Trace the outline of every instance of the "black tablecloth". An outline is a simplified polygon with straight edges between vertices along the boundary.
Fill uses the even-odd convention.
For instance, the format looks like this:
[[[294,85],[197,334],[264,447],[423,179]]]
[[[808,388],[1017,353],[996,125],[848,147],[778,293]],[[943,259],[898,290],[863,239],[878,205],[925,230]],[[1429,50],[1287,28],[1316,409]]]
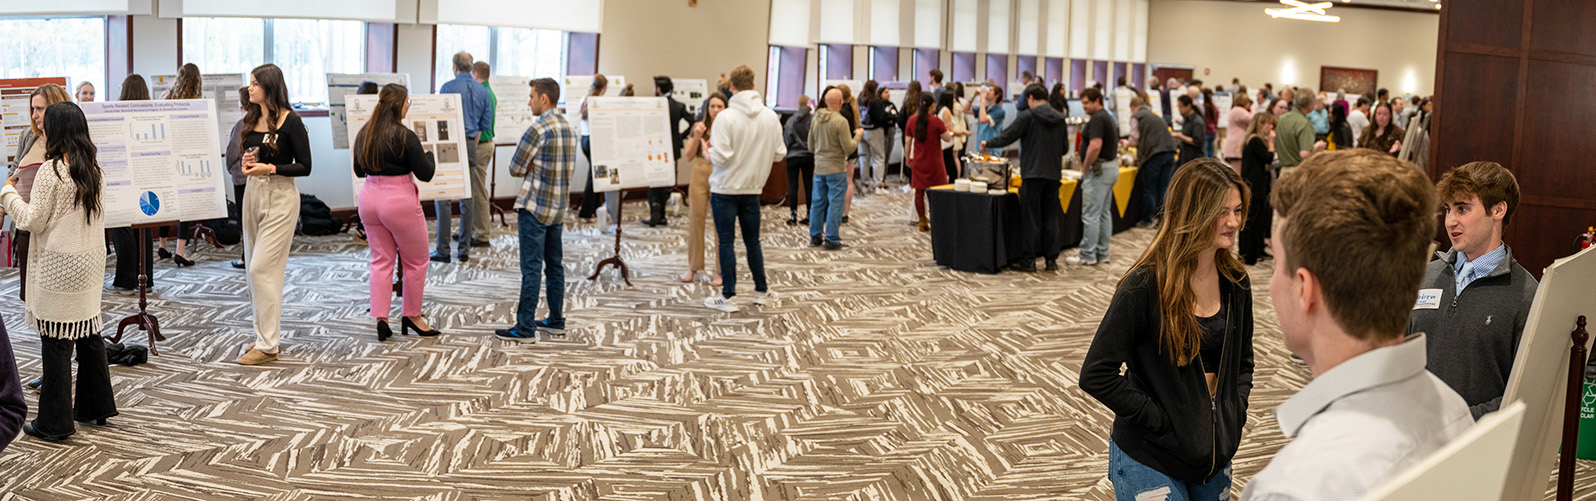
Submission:
[[[1060,220],[1059,241],[1063,249],[1078,247],[1083,236],[1084,231],[1082,201],[1083,195],[1078,182],[1069,206]],[[1136,223],[1142,219],[1143,209],[1142,199],[1138,191],[1139,187],[1133,187],[1131,199],[1126,208],[1125,215],[1121,216],[1118,208],[1117,195],[1111,196],[1110,207],[1113,234],[1116,234],[1134,228]]]
[[[987,273],[997,273],[1017,256],[1019,231],[1019,209],[1018,196],[1012,193],[997,195],[964,192],[942,189],[933,189],[926,192],[932,224],[932,243],[934,258],[937,265],[960,271]]]

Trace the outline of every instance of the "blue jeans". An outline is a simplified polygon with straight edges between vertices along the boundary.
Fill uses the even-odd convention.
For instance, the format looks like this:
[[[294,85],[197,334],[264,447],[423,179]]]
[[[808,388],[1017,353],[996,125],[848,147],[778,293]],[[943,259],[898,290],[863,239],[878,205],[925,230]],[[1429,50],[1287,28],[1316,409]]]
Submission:
[[[712,216],[718,236],[718,254],[723,284],[723,298],[735,297],[736,271],[735,251],[733,247],[736,229],[741,226],[749,266],[755,285],[755,290],[759,292],[768,291],[763,263],[762,249],[759,241],[760,215],[759,195],[730,195],[711,193]]]
[[[1232,466],[1228,463],[1214,477],[1204,484],[1196,484],[1179,481],[1137,461],[1124,453],[1115,443],[1110,441],[1109,478],[1114,488],[1117,501],[1137,501],[1140,494],[1147,493],[1149,498],[1170,501],[1199,501],[1230,500]],[[1167,497],[1158,498],[1157,493],[1167,493]]]
[[[1088,168],[1080,180],[1083,198],[1082,202],[1084,231],[1080,245],[1079,258],[1084,261],[1100,261],[1108,259],[1110,239],[1113,232],[1112,217],[1112,204],[1113,189],[1118,177],[1117,165],[1105,162],[1102,166],[1102,174],[1094,176]]]
[[[810,203],[810,234],[812,238],[820,238],[824,229],[825,242],[840,243],[840,226],[847,183],[847,172],[814,176],[812,199]]]
[[[1172,150],[1152,155],[1141,165],[1137,178],[1138,188],[1142,195],[1144,221],[1151,222],[1158,216],[1162,209],[1167,188],[1175,168],[1175,154]]]
[[[564,328],[563,305],[565,274],[563,266],[562,241],[563,223],[543,224],[530,212],[525,209],[517,209],[520,254],[521,284],[520,295],[516,313],[516,323],[512,330],[519,333],[528,334],[536,332],[536,312],[539,300],[539,284],[546,273],[549,314],[547,318],[551,327]]]

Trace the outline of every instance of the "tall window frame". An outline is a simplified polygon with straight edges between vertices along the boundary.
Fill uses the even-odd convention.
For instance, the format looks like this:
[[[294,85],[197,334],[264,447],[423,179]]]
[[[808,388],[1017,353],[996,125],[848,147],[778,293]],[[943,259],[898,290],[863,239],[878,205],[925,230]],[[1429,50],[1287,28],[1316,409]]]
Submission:
[[[292,103],[306,107],[318,107],[327,104],[325,75],[331,73],[364,73],[366,68],[366,46],[369,23],[361,21],[310,19],[267,18],[190,17],[182,19],[180,64],[192,62],[205,74],[235,73],[244,74],[262,64],[275,64],[282,68]],[[168,74],[176,74],[179,68],[173,67]],[[259,45],[249,41],[258,37]],[[322,38],[305,36],[312,33]]]
[[[566,31],[511,27],[445,24],[440,24],[436,26],[435,49],[436,56],[433,73],[433,92],[455,76],[452,66],[452,56],[462,50],[472,54],[475,60],[488,62],[494,74],[512,74],[536,78],[552,78],[558,81],[567,75],[570,60],[571,42],[571,33]],[[525,49],[514,44],[517,39],[524,41],[530,38],[534,41],[533,56],[534,64],[528,68],[521,66],[528,58],[513,55]],[[553,43],[556,36],[558,40],[557,61],[553,53]],[[463,36],[482,37],[482,40],[467,40]]]
[[[99,100],[104,100],[109,79],[108,52],[109,31],[106,16],[27,16],[0,18],[0,52],[7,55],[0,59],[0,78],[68,77],[68,94],[75,94],[75,87],[86,81],[94,84]]]

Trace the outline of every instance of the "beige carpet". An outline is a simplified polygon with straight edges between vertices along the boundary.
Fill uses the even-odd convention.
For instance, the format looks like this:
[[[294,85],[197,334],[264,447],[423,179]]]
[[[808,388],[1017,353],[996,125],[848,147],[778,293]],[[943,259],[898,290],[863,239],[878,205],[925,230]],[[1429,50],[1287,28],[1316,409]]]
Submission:
[[[203,250],[194,269],[159,263],[152,306],[170,339],[147,366],[112,368],[121,414],[106,427],[85,427],[63,445],[21,437],[0,456],[0,499],[232,499],[414,498],[435,499],[1112,499],[1106,471],[1109,412],[1075,386],[1080,363],[1120,275],[1152,236],[1135,230],[1114,237],[1111,265],[1036,274],[973,275],[936,268],[927,237],[909,227],[909,196],[860,196],[838,253],[809,248],[806,230],[784,226],[785,208],[766,208],[762,232],[769,277],[780,301],[760,306],[725,315],[700,303],[716,290],[705,283],[683,285],[685,218],[659,230],[627,222],[622,255],[631,266],[633,288],[608,272],[596,282],[585,281],[596,261],[610,255],[614,239],[589,227],[569,226],[565,238],[569,334],[534,345],[502,342],[490,333],[512,321],[519,283],[513,229],[499,228],[491,249],[477,249],[470,264],[431,265],[425,311],[444,337],[376,342],[367,310],[367,250],[347,237],[298,238],[288,268],[282,360],[262,368],[230,363],[253,338],[243,273],[227,266],[237,249]],[[1235,462],[1236,494],[1283,443],[1271,411],[1310,379],[1306,370],[1287,361],[1266,289],[1270,261],[1254,270],[1257,366],[1247,434]],[[38,342],[22,321],[15,272],[0,273],[0,302],[25,380],[39,373]],[[107,294],[104,304],[114,320],[131,311],[136,300]],[[1596,481],[1585,480],[1579,495],[1596,496]],[[740,291],[752,293],[744,265]],[[644,206],[628,204],[633,222]]]

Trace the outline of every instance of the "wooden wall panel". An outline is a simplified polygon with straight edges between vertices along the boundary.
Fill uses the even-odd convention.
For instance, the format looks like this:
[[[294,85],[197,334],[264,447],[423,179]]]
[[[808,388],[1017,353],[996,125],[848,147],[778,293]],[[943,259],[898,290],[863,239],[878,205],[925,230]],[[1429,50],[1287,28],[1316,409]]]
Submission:
[[[1431,170],[1434,174],[1473,161],[1488,160],[1511,166],[1513,159],[1513,130],[1517,112],[1513,97],[1516,92],[1519,61],[1515,58],[1469,54],[1456,54],[1448,58],[1441,81],[1448,83],[1468,83],[1448,89],[1437,102],[1439,106],[1447,106],[1445,117],[1438,116],[1434,126],[1436,133],[1447,139],[1447,147],[1436,150],[1436,161]]]
[[[1440,42],[1443,46],[1476,45],[1515,48],[1522,47],[1524,0],[1465,0],[1446,2],[1441,14],[1454,24],[1453,28],[1442,33]],[[1571,0],[1578,2],[1590,0]]]
[[[1523,132],[1521,165],[1514,172],[1525,196],[1564,197],[1577,194],[1569,188],[1584,187],[1583,198],[1596,200],[1596,170],[1590,167],[1596,159],[1596,141],[1591,140],[1592,131],[1596,131],[1596,101],[1568,97],[1589,94],[1591,82],[1596,82],[1596,66],[1531,60],[1528,69],[1534,77],[1534,89],[1525,96],[1525,109],[1536,116],[1526,116]]]
[[[1533,7],[1531,49],[1538,51],[1550,51],[1565,52],[1590,56],[1596,56],[1596,16],[1596,2],[1589,0],[1535,0]]]

